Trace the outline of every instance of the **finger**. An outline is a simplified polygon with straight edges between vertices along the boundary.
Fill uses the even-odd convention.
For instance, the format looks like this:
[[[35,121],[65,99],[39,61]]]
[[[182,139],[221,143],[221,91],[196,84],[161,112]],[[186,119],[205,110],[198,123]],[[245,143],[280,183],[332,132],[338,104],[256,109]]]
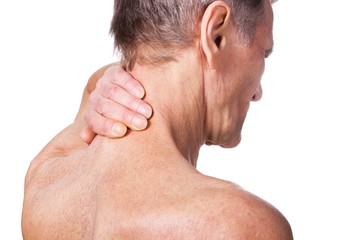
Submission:
[[[140,82],[136,80],[127,72],[120,66],[122,65],[114,65],[107,70],[109,71],[104,74],[109,74],[108,76],[110,81],[114,84],[118,85],[119,87],[123,88],[130,93],[139,98],[143,98],[145,94],[145,91],[143,87]]]
[[[150,118],[152,114],[152,109],[149,104],[130,94],[122,88],[116,85],[112,84],[113,85],[108,85],[103,87],[107,89],[103,89],[102,94],[103,97],[112,100],[117,103],[128,108],[129,109],[134,111],[142,115],[146,118]]]
[[[94,132],[87,127],[86,127],[81,130],[80,135],[83,140],[84,141],[88,144],[90,144],[92,142],[96,135]]]
[[[127,131],[127,127],[123,124],[112,119],[107,118],[103,116],[97,112],[93,110],[89,110],[85,115],[85,119],[88,124],[88,128],[92,131],[100,135],[101,135],[112,138],[116,138],[121,137],[125,135]]]
[[[141,115],[137,113],[132,111],[124,106],[120,105],[113,101],[106,98],[100,97],[98,104],[94,107],[95,110],[98,114],[111,119],[122,123],[134,130],[142,130],[146,128],[147,126],[147,119]]]

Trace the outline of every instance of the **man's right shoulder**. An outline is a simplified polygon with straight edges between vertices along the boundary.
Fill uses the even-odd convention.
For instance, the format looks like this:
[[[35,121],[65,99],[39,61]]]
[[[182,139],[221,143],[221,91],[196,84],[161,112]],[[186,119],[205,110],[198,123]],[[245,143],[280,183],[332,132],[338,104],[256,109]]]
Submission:
[[[285,217],[274,207],[265,201],[247,191],[232,183],[219,180],[218,185],[215,189],[208,191],[213,191],[212,196],[204,206],[209,214],[209,220],[215,220],[218,225],[217,229],[220,239],[248,239],[255,240],[259,239],[276,240],[292,240],[293,238],[291,228]]]

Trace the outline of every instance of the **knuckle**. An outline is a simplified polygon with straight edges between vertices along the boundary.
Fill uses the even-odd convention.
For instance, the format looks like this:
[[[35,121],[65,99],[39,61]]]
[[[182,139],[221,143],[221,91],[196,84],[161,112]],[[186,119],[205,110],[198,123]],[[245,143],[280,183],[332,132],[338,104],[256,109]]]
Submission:
[[[110,77],[110,81],[115,84],[119,84],[121,86],[122,81],[123,79],[123,75],[121,71],[118,70],[120,69],[113,69],[113,71],[111,73]]]
[[[97,86],[98,89],[106,88],[106,86],[112,83],[113,75],[114,77],[114,72],[112,68],[111,67],[107,69],[103,75],[98,81]]]
[[[100,115],[97,112],[93,111],[92,111],[84,115],[87,126],[87,127],[92,131],[97,134],[103,135],[107,135],[107,131],[108,133],[111,129],[112,123],[111,125],[111,120],[104,117]]]
[[[84,118],[85,121],[89,129],[93,131],[96,129],[96,123],[97,121],[95,120],[96,116],[95,116],[93,111],[89,111],[85,113]]]
[[[99,131],[97,131],[95,125],[91,123],[88,123],[88,128],[98,134],[99,134]]]
[[[101,89],[103,86],[108,80],[108,78],[106,72],[105,72],[103,76],[101,76],[96,84],[96,88],[94,89]]]
[[[97,95],[95,92],[92,92],[89,96],[88,101],[90,106],[94,105],[96,101],[98,96]]]
[[[124,106],[125,107],[129,108],[130,105],[129,104],[131,100],[131,96],[127,91],[120,89],[119,88],[117,92],[116,93],[116,97],[115,95],[113,100],[119,104]]]
[[[113,73],[116,68],[113,64],[112,66],[111,66],[108,68],[106,70],[104,74],[104,75],[109,76],[112,74],[113,74]]]
[[[121,67],[117,67],[113,73],[111,80],[113,83],[124,89],[128,90],[134,88],[136,85],[137,87],[137,81],[128,73]]]
[[[106,97],[110,99],[114,99],[118,90],[117,86],[116,85],[112,85],[108,87],[108,89],[105,94],[106,94],[105,98]]]
[[[89,129],[96,132],[95,130],[96,128],[93,121],[92,122],[92,118],[88,118],[85,120]]]
[[[99,113],[99,114],[103,115],[108,112],[109,112],[110,108],[110,103],[107,101],[101,101],[98,105],[97,109]]]
[[[130,111],[126,110],[124,110],[123,115],[123,119],[124,123],[127,123],[125,124],[130,125],[132,122],[134,118],[134,116]]]
[[[108,128],[108,124],[106,119],[104,118],[99,118],[97,122],[96,120],[92,125],[92,128],[89,129],[93,130],[96,134],[105,135],[106,133]]]
[[[131,105],[133,110],[137,112],[139,112],[139,109],[142,105],[141,101],[137,99],[135,99],[131,101]]]
[[[135,81],[132,77],[128,77],[125,82],[124,87],[124,88],[128,90],[131,89],[135,88],[137,85],[136,79]]]
[[[102,134],[107,135],[108,135],[109,131],[110,133],[111,125],[112,127],[111,121],[109,121],[105,119],[104,120],[101,125],[101,128]]]
[[[117,85],[113,85],[108,88],[107,93],[104,97],[117,103],[121,105],[128,106],[129,104],[130,99],[129,98],[130,94],[120,87],[116,86]]]
[[[117,119],[121,121],[120,122],[126,123],[126,121],[128,118],[128,114],[126,110],[124,109],[123,108],[121,112],[119,112],[119,119]]]

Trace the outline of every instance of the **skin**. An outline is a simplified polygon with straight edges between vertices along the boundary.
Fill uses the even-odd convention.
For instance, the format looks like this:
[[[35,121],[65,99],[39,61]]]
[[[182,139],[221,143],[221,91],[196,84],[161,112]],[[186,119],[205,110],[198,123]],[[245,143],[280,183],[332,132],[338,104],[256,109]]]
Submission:
[[[78,134],[84,126],[76,122],[57,135],[39,154],[32,162],[26,177],[22,226],[24,239],[245,239],[288,240],[292,239],[291,227],[281,213],[263,200],[229,182],[203,175],[195,169],[199,149],[205,143],[234,147],[241,141],[240,133],[250,101],[261,99],[260,81],[264,66],[264,58],[272,48],[272,12],[270,4],[266,4],[266,13],[264,21],[257,33],[254,41],[249,47],[240,41],[231,20],[230,10],[224,2],[216,1],[207,8],[201,23],[201,33],[196,45],[180,51],[178,61],[168,63],[158,68],[136,65],[131,73],[148,90],[145,99],[154,109],[150,125],[146,131],[130,131],[126,138],[110,139],[97,135],[90,145],[82,142]],[[216,36],[221,36],[220,45],[215,40]]]
[[[83,124],[84,118],[86,122],[81,132],[81,137],[85,142],[90,143],[94,138],[96,134],[103,135],[112,138],[125,136],[128,127],[133,130],[144,130],[147,126],[147,120],[152,114],[152,109],[150,105],[140,99],[144,98],[145,92],[141,83],[132,78],[129,74],[125,72],[119,63],[115,63],[105,66],[94,73],[90,78],[84,91],[80,108],[75,121]]]

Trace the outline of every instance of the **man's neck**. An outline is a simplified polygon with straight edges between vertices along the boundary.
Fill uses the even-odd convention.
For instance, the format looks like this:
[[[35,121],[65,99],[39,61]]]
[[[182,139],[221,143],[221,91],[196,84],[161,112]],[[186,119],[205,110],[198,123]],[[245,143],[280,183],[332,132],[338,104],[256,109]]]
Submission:
[[[145,100],[153,106],[154,114],[150,121],[150,126],[148,130],[154,130],[153,137],[158,139],[160,134],[165,137],[163,145],[173,142],[177,149],[185,159],[195,166],[200,148],[204,142],[203,136],[204,118],[203,88],[202,81],[202,70],[197,52],[190,50],[182,54],[177,61],[167,63],[157,67],[135,65],[131,73],[135,78],[142,82],[146,90]]]
[[[132,131],[123,139],[113,140],[119,144],[118,153],[122,155],[126,149],[131,149],[132,155],[136,155],[145,157],[166,158],[170,161],[170,158],[175,161],[182,160],[189,162],[192,166],[196,167],[199,150],[204,142],[204,111],[202,76],[202,69],[197,54],[190,52],[176,62],[171,62],[158,67],[153,67],[137,65],[132,69],[131,74],[142,83],[146,91],[145,101],[149,102],[153,108],[153,115],[146,130],[140,132]]]

